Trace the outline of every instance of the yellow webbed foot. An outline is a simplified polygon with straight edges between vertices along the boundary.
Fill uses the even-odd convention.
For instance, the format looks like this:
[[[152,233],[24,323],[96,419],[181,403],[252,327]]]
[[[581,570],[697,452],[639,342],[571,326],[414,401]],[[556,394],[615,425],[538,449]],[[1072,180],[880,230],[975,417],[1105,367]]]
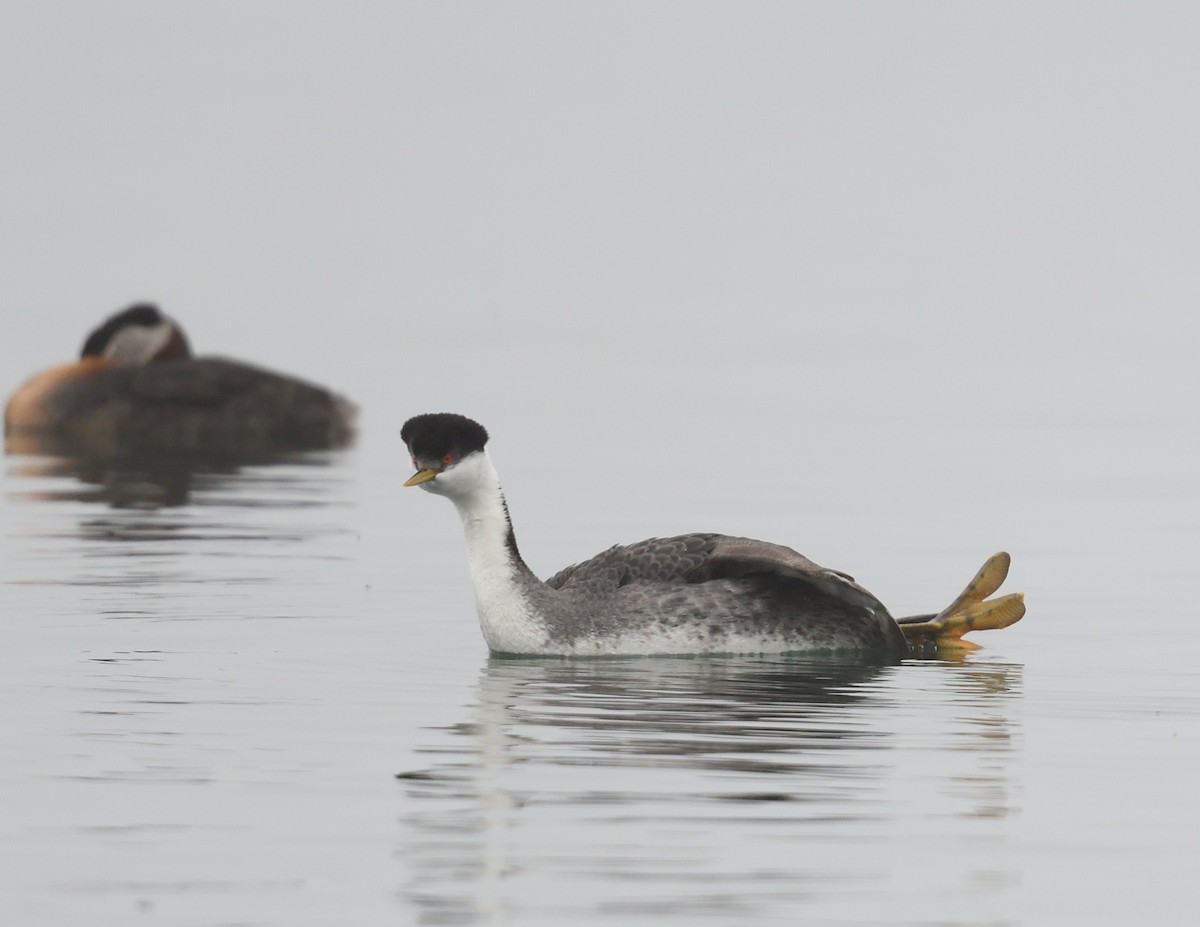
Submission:
[[[1019,621],[1025,614],[1023,593],[1014,593],[990,600],[986,598],[996,592],[1007,576],[1012,558],[1005,552],[999,552],[988,559],[975,576],[949,606],[927,621],[901,622],[901,627],[911,644],[923,646],[930,642],[939,649],[970,650],[979,646],[962,639],[964,634],[977,630],[992,630],[1007,627]]]

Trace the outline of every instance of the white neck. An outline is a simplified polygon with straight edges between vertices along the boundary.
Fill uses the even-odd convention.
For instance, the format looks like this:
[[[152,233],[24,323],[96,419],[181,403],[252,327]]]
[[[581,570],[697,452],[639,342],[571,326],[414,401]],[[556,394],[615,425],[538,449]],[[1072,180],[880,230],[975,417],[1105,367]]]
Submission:
[[[502,653],[544,653],[546,642],[545,622],[537,615],[532,598],[542,584],[533,576],[510,543],[511,527],[498,476],[486,451],[464,457],[456,466],[423,485],[433,492],[445,495],[453,501],[463,522],[468,558],[482,632],[490,650]]]

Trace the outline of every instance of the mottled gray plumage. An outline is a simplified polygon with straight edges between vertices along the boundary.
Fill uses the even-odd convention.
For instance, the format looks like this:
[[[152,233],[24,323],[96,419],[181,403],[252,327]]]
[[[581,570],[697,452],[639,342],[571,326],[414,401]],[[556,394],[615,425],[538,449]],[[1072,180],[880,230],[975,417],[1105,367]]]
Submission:
[[[631,545],[613,547],[588,560],[565,568],[545,582],[561,594],[553,600],[561,619],[548,628],[552,635],[572,637],[584,616],[589,633],[621,634],[653,621],[665,626],[683,622],[696,623],[697,633],[717,638],[731,634],[786,638],[793,635],[802,649],[905,650],[904,636],[880,601],[846,574],[824,568],[788,547],[758,540],[707,533],[648,539]]]

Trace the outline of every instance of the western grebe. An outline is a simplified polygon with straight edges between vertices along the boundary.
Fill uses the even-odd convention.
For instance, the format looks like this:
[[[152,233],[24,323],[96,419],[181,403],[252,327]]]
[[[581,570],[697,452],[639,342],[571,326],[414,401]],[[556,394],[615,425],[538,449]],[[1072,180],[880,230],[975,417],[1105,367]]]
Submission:
[[[352,438],[354,413],[352,404],[322,388],[290,377],[224,358],[194,358],[180,325],[152,304],[137,304],[115,314],[88,335],[78,361],[38,373],[15,392],[5,410],[5,428],[10,450],[38,450],[40,444],[60,446],[64,450],[108,455],[131,450],[154,450],[203,453],[249,453],[326,448],[343,445]]]
[[[895,620],[879,600],[846,574],[823,568],[787,547],[746,538],[703,533],[656,539],[615,547],[540,582],[520,557],[500,481],[485,448],[489,436],[482,425],[459,414],[437,413],[411,417],[400,431],[417,472],[405,483],[450,498],[462,519],[478,614],[486,643],[494,654],[561,655],[842,652],[898,657],[957,641],[969,630],[1005,627],[1025,614],[1020,593],[985,601],[1003,582],[1010,562],[1007,553],[992,556],[956,601],[941,613]]]

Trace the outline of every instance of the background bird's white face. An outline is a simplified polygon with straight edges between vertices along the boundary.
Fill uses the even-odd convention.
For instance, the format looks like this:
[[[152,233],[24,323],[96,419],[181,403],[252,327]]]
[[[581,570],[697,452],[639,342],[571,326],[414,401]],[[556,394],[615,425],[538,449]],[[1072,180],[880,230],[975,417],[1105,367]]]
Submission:
[[[133,365],[147,363],[166,346],[171,339],[175,323],[165,315],[159,323],[150,326],[134,324],[123,326],[110,340],[104,349],[103,356],[122,365]]]

